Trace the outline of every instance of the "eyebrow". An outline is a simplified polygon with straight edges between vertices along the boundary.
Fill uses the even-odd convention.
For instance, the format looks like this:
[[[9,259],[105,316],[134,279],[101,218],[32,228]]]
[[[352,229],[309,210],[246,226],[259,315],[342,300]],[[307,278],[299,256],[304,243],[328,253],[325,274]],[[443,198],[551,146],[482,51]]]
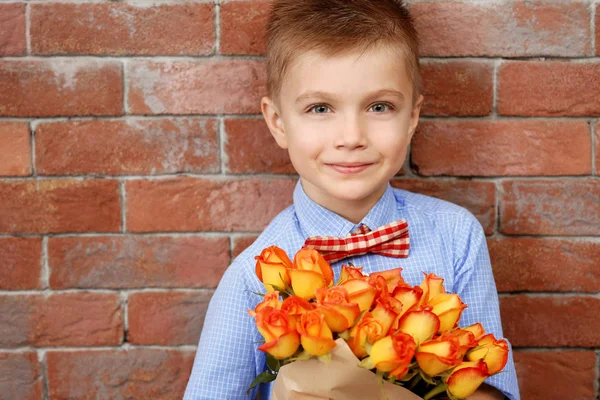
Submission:
[[[309,91],[302,94],[297,98],[295,102],[298,103],[302,102],[308,99],[316,98],[320,98],[328,100],[335,100],[339,99],[339,96],[329,93],[321,91]],[[366,98],[371,99],[386,95],[393,96],[398,98],[403,101],[405,98],[402,92],[394,89],[382,89],[371,93]]]

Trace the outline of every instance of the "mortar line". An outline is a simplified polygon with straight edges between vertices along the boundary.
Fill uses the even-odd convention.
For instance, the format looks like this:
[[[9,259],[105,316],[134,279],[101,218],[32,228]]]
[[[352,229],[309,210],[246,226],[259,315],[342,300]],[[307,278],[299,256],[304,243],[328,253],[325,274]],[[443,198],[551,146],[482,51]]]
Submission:
[[[50,288],[49,280],[51,272],[48,260],[48,244],[49,238],[46,236],[42,236],[42,247],[41,274],[40,278],[41,282],[41,287],[45,290],[51,289]]]
[[[590,13],[590,33],[591,37],[590,44],[591,49],[590,50],[590,56],[594,58],[596,51],[596,28],[595,24],[596,14],[596,7],[599,3],[596,1],[592,1],[590,5],[591,8]]]
[[[38,361],[40,365],[42,375],[43,391],[43,400],[49,400],[49,384],[48,377],[47,364],[46,351],[42,349],[38,349],[37,352],[38,357]]]
[[[590,121],[591,143],[591,153],[592,161],[591,159],[592,171],[592,175],[595,176],[597,175],[597,169],[598,167],[596,161],[597,157],[596,150],[597,143],[596,136],[596,125],[600,119],[596,120],[592,120]]]
[[[214,2],[215,14],[214,12],[215,40],[215,49],[214,54],[220,54],[220,40],[221,36],[220,27],[220,4],[219,0],[215,0]]]
[[[31,7],[29,3],[25,3],[25,26],[26,48],[26,53],[28,56],[31,55],[31,37],[30,33],[31,23]]]
[[[120,190],[121,212],[121,230],[122,234],[127,232],[126,223],[126,214],[127,216],[126,202],[127,198],[126,193],[126,187],[124,179],[120,179],[119,182]]]
[[[36,166],[36,151],[35,130],[33,124],[30,119],[30,121],[28,121],[28,127],[30,139],[30,161],[31,173],[31,177],[35,177],[37,175]]]

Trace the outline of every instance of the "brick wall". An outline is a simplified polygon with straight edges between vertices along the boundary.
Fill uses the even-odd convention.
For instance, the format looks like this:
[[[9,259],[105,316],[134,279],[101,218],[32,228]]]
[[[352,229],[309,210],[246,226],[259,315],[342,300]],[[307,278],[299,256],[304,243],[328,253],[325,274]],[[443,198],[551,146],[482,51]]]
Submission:
[[[180,398],[188,377],[208,300],[229,262],[289,203],[296,177],[285,153],[277,148],[257,113],[265,79],[263,34],[266,1],[181,2],[157,1],[155,5],[115,2],[0,1],[0,399],[133,398]],[[513,343],[523,399],[595,399],[598,395],[600,339],[600,178],[600,1],[411,1],[410,5],[422,37],[426,100],[420,129],[412,144],[411,158],[393,185],[451,201],[471,209],[485,228],[500,296],[505,333]]]

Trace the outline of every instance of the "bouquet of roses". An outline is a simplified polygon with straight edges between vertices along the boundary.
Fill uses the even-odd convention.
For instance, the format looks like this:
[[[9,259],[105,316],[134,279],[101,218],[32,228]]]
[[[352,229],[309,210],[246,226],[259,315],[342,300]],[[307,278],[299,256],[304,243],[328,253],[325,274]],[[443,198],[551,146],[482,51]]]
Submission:
[[[338,282],[334,286],[332,267],[315,249],[303,248],[296,253],[293,262],[282,249],[272,245],[256,257],[256,274],[267,290],[263,301],[249,312],[265,341],[258,349],[266,353],[268,369],[255,378],[251,388],[261,383],[275,380],[274,397],[281,400],[292,393],[307,395],[293,398],[366,398],[360,387],[376,382],[375,387],[404,399],[423,397],[427,400],[440,396],[461,400],[473,394],[486,378],[501,371],[508,360],[508,343],[485,332],[480,322],[465,328],[457,328],[457,322],[466,306],[457,294],[446,293],[442,278],[427,273],[419,286],[410,286],[401,277],[401,268],[364,275],[361,267],[343,265]],[[340,368],[346,369],[343,374],[332,374]]]

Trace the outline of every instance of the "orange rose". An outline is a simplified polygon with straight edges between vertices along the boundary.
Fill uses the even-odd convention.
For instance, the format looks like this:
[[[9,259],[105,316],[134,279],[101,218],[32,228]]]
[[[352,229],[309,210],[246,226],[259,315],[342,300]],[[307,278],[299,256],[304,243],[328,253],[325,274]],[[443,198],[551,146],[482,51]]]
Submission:
[[[330,329],[325,321],[325,317],[320,310],[316,309],[305,312],[301,317],[297,329],[300,335],[300,341],[305,351],[310,354],[316,356],[321,356],[327,354],[335,345],[332,333]]]
[[[434,299],[437,295],[445,293],[445,289],[443,283],[444,279],[432,273],[426,274],[424,279],[420,285],[423,290],[423,295],[421,298],[421,304],[429,304],[430,301]]]
[[[377,292],[376,288],[371,285],[364,279],[349,279],[341,285],[348,291],[348,297],[350,301],[358,304],[361,311],[369,311],[375,299]]]
[[[371,275],[365,280],[376,289],[376,294],[375,299],[381,296],[385,297],[389,296],[389,293],[387,283],[384,277],[379,275]]]
[[[381,296],[376,301],[376,305],[371,312],[374,318],[375,318],[381,322],[384,328],[384,335],[387,335],[390,329],[395,321],[402,310],[402,304],[396,299],[390,296]]]
[[[435,376],[440,374],[445,371],[458,365],[462,360],[460,352],[460,344],[457,336],[445,331],[442,335],[434,339],[421,343],[415,355],[415,357],[420,368],[424,373],[430,376]]]
[[[496,339],[493,334],[489,334],[482,337],[478,342],[478,346],[467,354],[467,359],[470,361],[476,361],[482,358],[487,366],[489,375],[496,374],[502,370],[508,361],[508,344],[505,339],[499,340]]]
[[[339,276],[338,284],[340,284],[350,279],[359,279],[364,278],[364,276],[362,272],[362,267],[360,267],[348,266],[344,264],[341,268],[340,278]]]
[[[489,375],[486,364],[481,360],[473,362],[463,362],[454,369],[446,381],[447,387],[447,391],[452,395],[458,398],[464,399],[473,394]]]
[[[270,306],[276,309],[281,309],[282,303],[279,297],[279,291],[271,291],[264,295],[263,301],[256,306],[254,310],[248,310],[248,312],[252,317],[256,317],[256,313],[258,313],[261,309],[265,307]]]
[[[461,357],[463,357],[468,350],[477,346],[478,344],[473,333],[467,330],[458,328],[451,332],[456,335],[459,340],[460,350]]]
[[[468,327],[462,329],[469,331],[473,333],[475,340],[479,340],[481,338],[485,335],[485,331],[481,323],[478,322]]]
[[[291,261],[284,250],[276,246],[270,246],[262,251],[259,256],[255,256],[256,261],[256,274],[259,279],[264,285],[267,291],[271,291],[274,290],[273,285],[274,285],[283,290],[290,284],[290,278],[286,269],[293,267]]]
[[[385,337],[374,343],[371,349],[370,356],[371,362],[376,369],[383,372],[389,372],[389,375],[399,379],[403,378],[408,371],[408,367],[415,353],[416,348],[416,344],[412,336],[402,332],[399,332],[393,335]]]
[[[370,277],[380,276],[384,278],[387,284],[387,288],[390,293],[399,285],[406,284],[404,280],[401,275],[402,268],[396,268],[384,271],[371,273],[369,276]]]
[[[360,359],[364,358],[367,354],[365,347],[367,343],[373,344],[385,336],[384,329],[382,322],[374,318],[370,312],[365,312],[357,324],[353,326],[350,332],[350,337],[346,342],[355,355]]]
[[[319,308],[324,315],[327,324],[333,332],[342,332],[346,330],[353,324],[360,314],[360,309],[358,304],[354,303],[350,303],[347,290],[339,285],[331,288],[323,288],[317,289],[316,295]]]
[[[285,299],[281,305],[281,310],[286,313],[292,322],[295,327],[300,319],[301,315],[310,310],[314,309],[314,306],[306,300],[297,296],[290,296]]]
[[[423,294],[423,289],[418,286],[413,287],[408,285],[399,285],[393,290],[392,296],[401,302],[403,306],[401,314],[398,316],[401,317],[406,312],[414,310],[418,305]]]
[[[260,346],[259,350],[266,352],[278,359],[284,359],[293,355],[298,349],[300,342],[300,338],[295,326],[286,313],[269,306],[267,306],[256,312],[256,327],[264,338],[266,343]]]
[[[312,248],[303,248],[296,253],[292,267],[288,270],[291,280],[291,286],[294,294],[308,300],[314,298],[317,289],[330,286],[333,282],[333,272],[328,262],[324,259],[322,255]]]
[[[412,336],[417,344],[421,343],[431,338],[439,329],[440,322],[438,317],[428,309],[425,306],[420,308],[406,313],[398,320],[398,329]]]
[[[455,327],[463,311],[468,306],[462,302],[462,301],[457,294],[439,294],[432,300],[430,300],[428,304],[433,307],[432,312],[438,316],[440,320],[440,326],[439,331],[441,332],[449,330]]]

